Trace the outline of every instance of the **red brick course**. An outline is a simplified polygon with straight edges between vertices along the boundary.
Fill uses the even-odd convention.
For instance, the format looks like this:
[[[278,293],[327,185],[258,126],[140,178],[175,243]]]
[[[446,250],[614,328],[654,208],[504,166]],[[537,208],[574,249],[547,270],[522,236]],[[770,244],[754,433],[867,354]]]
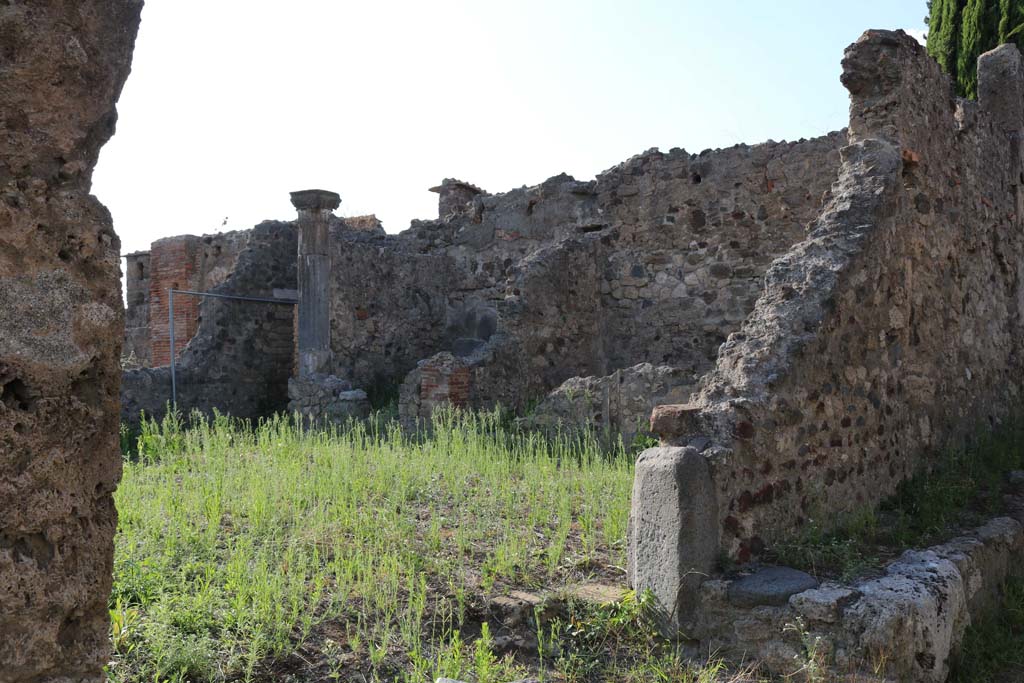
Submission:
[[[197,265],[200,245],[191,240],[172,238],[155,243],[151,249],[150,262],[150,337],[152,365],[156,367],[170,365],[170,336],[168,310],[168,289],[198,289],[198,271]],[[175,344],[175,357],[179,355],[194,335],[198,327],[199,311],[199,298],[180,294],[174,298]]]
[[[441,362],[436,364],[428,364],[421,368],[421,377],[420,392],[421,406],[430,408],[427,413],[435,407],[445,403],[458,407],[468,406],[471,383],[470,369],[466,366],[454,365],[449,362]]]

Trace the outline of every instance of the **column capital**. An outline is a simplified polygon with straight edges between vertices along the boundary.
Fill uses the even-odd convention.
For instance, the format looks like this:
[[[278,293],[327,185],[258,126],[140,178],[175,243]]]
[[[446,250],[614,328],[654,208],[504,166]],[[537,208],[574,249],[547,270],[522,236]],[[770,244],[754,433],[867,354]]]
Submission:
[[[290,193],[291,202],[296,209],[300,211],[311,211],[328,210],[332,211],[336,209],[340,206],[341,200],[340,195],[334,192],[317,189],[308,189]]]

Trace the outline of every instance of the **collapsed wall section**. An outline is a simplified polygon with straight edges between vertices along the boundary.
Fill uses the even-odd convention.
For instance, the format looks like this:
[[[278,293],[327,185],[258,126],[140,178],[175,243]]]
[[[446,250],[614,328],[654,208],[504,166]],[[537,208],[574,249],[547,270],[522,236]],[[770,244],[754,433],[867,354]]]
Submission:
[[[101,147],[114,132],[117,99],[129,71],[142,2],[129,0],[84,0],[72,3],[1,3],[0,17],[0,140],[5,141],[0,159],[0,636],[0,677],[6,682],[103,681],[109,650],[109,600],[116,515],[112,496],[121,475],[116,406],[123,319],[119,282],[119,242],[106,209],[90,193],[92,172]]]
[[[452,348],[458,352],[444,351],[423,361],[406,378],[401,390],[400,411],[406,422],[427,420],[435,409],[448,403],[460,407],[489,408],[498,405],[522,413],[531,397],[541,396],[572,375],[602,371],[602,357],[597,279],[597,270],[604,239],[597,233],[569,239],[535,252],[518,264],[499,296],[473,296],[450,302],[449,329],[455,331]]]
[[[196,332],[187,339],[176,361],[177,408],[185,415],[195,409],[210,415],[214,409],[242,418],[259,418],[287,408],[287,384],[295,363],[294,305],[175,295],[176,347],[177,343],[179,307],[194,306]],[[247,231],[222,235],[229,245],[244,245],[233,259],[232,270],[201,269],[195,281],[200,288],[224,278],[207,291],[220,294],[294,301],[297,278],[296,265],[297,241],[293,223],[267,221]],[[137,426],[141,412],[161,419],[171,398],[171,379],[169,366],[126,370],[122,385],[122,421]],[[203,251],[217,246],[217,239],[193,238],[182,243],[195,245],[195,251],[184,260],[186,270],[193,264],[210,264],[212,260],[204,260]],[[151,304],[152,328],[156,339],[160,334],[161,307]],[[158,293],[165,297],[167,280],[161,276],[163,285],[150,287],[154,299]],[[168,329],[166,302],[162,303],[163,331]]]
[[[754,312],[722,347],[716,365],[688,404],[656,408],[651,425],[671,447],[646,451],[637,463],[630,541],[630,581],[638,588],[652,588],[678,628],[693,627],[695,590],[723,555],[741,563],[759,556],[776,540],[790,536],[812,519],[826,526],[891,494],[902,480],[930,465],[937,450],[1003,418],[1020,394],[1021,277],[1024,273],[1024,246],[1021,235],[1019,130],[1024,122],[1023,72],[1016,48],[1005,46],[981,59],[978,76],[989,85],[978,104],[953,100],[950,82],[916,42],[901,32],[869,31],[846,51],[842,81],[851,93],[850,141],[832,197],[806,239],[771,265]]]

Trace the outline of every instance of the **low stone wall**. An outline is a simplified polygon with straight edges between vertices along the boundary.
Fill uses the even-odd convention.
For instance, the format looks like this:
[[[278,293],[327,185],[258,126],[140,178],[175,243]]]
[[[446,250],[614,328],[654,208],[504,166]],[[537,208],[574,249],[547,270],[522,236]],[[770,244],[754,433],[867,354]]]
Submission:
[[[312,375],[304,378],[293,378],[288,381],[289,413],[300,415],[307,424],[323,423],[341,425],[354,418],[365,418],[369,416],[370,408],[366,392],[353,388],[350,382],[331,375]]]
[[[535,407],[521,422],[525,427],[542,430],[548,433],[585,429],[602,438],[622,441],[628,448],[639,435],[649,435],[649,417],[653,408],[660,404],[686,401],[697,382],[692,374],[677,368],[644,363],[600,377],[574,377],[564,382]]]
[[[399,407],[399,414],[401,421],[406,428],[415,429],[428,425],[434,411],[443,406],[462,408],[468,408],[472,383],[473,366],[481,361],[479,357],[470,360],[459,357],[447,352],[442,352],[420,362],[414,370],[408,374],[400,388]]]
[[[763,568],[740,578],[707,580],[698,590],[694,618],[682,624],[685,633],[712,651],[731,658],[757,660],[778,676],[804,675],[811,655],[824,680],[847,680],[846,675],[861,683],[907,681],[938,683],[945,682],[967,626],[998,607],[1007,578],[1024,576],[1024,499],[1017,497],[1015,517],[1000,517],[949,542],[923,550],[909,550],[886,567],[882,576],[846,585],[834,582],[818,583],[803,573],[777,568]]]
[[[900,32],[870,31],[846,51],[842,80],[852,94],[850,145],[842,150],[843,164],[830,201],[805,240],[771,265],[754,311],[721,348],[716,365],[688,404],[656,408],[651,425],[666,443],[682,447],[646,452],[637,463],[630,548],[632,585],[652,588],[678,624],[696,607],[697,588],[722,555],[740,563],[755,559],[777,539],[791,536],[811,518],[828,523],[881,501],[909,476],[931,465],[935,452],[1004,417],[1022,387],[1021,326],[1024,243],[1022,237],[1020,132],[1024,121],[1024,71],[1017,48],[1006,46],[980,59],[981,103],[952,100],[950,82],[914,39]]]

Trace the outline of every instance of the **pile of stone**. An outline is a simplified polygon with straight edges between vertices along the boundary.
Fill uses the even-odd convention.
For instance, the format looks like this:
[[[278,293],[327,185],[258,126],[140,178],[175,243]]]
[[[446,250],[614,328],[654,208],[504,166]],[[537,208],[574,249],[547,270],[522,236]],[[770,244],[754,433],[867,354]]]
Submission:
[[[370,405],[365,391],[353,388],[350,382],[333,375],[314,374],[301,378],[291,378],[288,383],[289,409],[290,413],[298,413],[308,420],[324,420],[330,423],[341,424],[352,418],[364,418],[369,415]]]

